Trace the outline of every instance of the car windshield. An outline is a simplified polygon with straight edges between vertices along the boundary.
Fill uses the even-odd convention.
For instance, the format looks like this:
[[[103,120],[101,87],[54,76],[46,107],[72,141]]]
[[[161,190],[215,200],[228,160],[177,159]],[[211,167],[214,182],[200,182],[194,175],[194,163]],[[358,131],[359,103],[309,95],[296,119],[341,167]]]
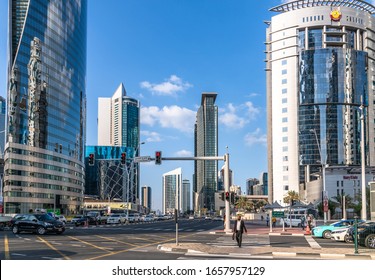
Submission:
[[[38,220],[43,221],[54,221],[55,219],[49,215],[47,214],[42,214],[38,215],[38,214],[34,216],[36,216]]]

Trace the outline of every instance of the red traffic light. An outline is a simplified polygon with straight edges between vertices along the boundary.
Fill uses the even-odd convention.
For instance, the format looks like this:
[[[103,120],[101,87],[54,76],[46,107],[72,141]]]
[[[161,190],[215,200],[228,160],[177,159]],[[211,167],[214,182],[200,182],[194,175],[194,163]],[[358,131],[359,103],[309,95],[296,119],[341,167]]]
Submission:
[[[229,200],[230,196],[230,193],[229,192],[225,192],[225,196],[226,200]]]
[[[126,164],[126,153],[124,152],[122,153],[121,154],[121,164]]]
[[[162,152],[160,151],[156,151],[155,154],[155,164],[160,165],[162,161]]]
[[[88,161],[90,166],[93,166],[94,165],[95,157],[95,156],[92,152],[91,154],[90,152]]]

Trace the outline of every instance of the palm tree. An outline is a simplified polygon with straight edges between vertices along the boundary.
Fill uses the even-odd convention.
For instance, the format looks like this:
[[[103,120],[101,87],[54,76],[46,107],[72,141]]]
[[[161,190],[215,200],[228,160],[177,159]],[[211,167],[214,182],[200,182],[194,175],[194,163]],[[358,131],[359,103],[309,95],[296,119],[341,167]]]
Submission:
[[[236,202],[235,201],[235,205],[238,209],[242,209],[243,210],[247,208],[248,202],[246,197],[240,196]]]
[[[291,200],[299,200],[299,196],[298,192],[291,190],[289,191],[288,191],[287,195],[283,198],[283,202],[287,204],[290,204]]]

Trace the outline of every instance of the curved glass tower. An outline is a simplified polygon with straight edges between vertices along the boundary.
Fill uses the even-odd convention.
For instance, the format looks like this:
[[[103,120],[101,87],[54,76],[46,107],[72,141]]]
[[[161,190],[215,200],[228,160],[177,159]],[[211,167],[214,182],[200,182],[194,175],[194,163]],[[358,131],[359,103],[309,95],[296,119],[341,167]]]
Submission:
[[[84,153],[86,122],[86,46],[87,4],[86,0],[9,0],[9,39],[7,140],[5,157],[4,192],[5,213],[22,213],[39,209],[52,209],[67,214],[79,211],[83,199],[84,181]]]
[[[290,190],[297,191],[304,190],[301,186],[319,176],[324,177],[324,167],[330,166],[331,181],[326,183],[331,196],[343,190],[341,185],[335,181],[345,181],[344,172],[349,172],[347,167],[359,167],[361,163],[361,120],[362,108],[364,113],[366,165],[375,166],[375,132],[374,128],[375,110],[375,43],[374,20],[375,6],[360,0],[299,0],[286,2],[269,10],[278,14],[268,22],[266,48],[268,139],[268,147],[269,197],[272,202],[276,200],[281,202]],[[317,185],[312,187],[315,191],[313,200],[320,201],[320,194]],[[323,182],[323,190],[325,186],[325,178]],[[337,170],[343,173],[339,176]]]

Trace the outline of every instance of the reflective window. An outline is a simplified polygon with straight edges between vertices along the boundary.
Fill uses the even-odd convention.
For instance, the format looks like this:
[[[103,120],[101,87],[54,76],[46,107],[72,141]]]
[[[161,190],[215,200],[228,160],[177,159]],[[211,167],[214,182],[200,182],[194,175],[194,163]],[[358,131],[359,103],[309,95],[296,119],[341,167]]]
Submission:
[[[311,49],[317,49],[322,48],[322,29],[312,29],[308,31],[308,48]]]

